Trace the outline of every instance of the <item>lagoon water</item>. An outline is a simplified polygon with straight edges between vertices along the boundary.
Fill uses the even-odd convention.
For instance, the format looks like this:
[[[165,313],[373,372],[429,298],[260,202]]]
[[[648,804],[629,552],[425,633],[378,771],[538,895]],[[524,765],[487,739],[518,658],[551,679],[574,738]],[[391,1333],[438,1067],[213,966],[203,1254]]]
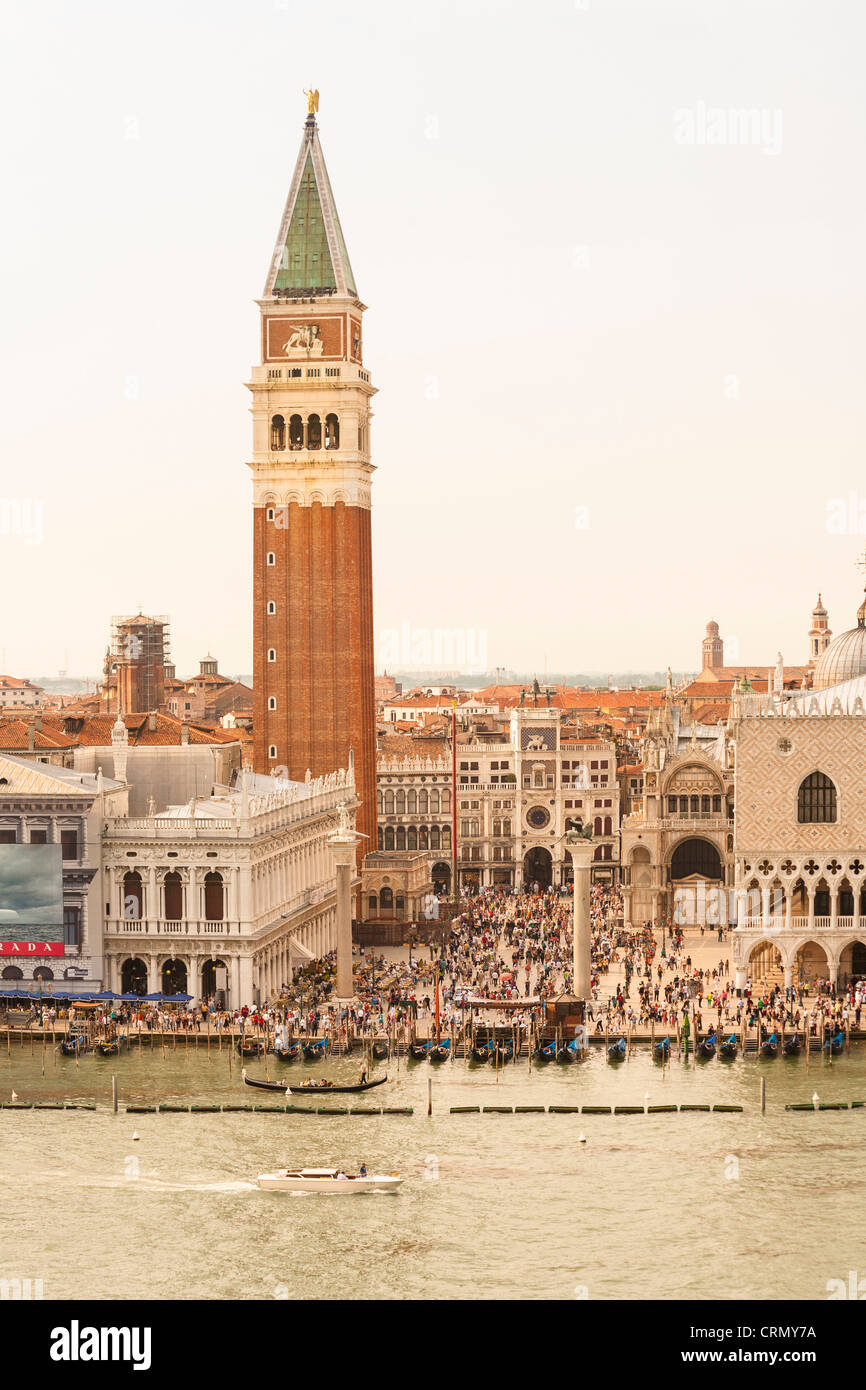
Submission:
[[[0,1111],[0,1279],[41,1279],[45,1299],[231,1298],[714,1299],[827,1299],[827,1281],[865,1275],[866,1109],[804,1113],[784,1111],[786,1101],[866,1100],[866,1046],[830,1062],[755,1058],[657,1066],[646,1047],[616,1068],[599,1047],[583,1064],[528,1069],[526,1058],[498,1073],[457,1060],[440,1065],[391,1060],[373,1067],[390,1082],[367,1097],[335,1097],[329,1103],[414,1106],[413,1116],[326,1116],[249,1113],[126,1115],[126,1103],[264,1103],[281,1100],[243,1087],[238,1056],[186,1049],[180,1045],[116,1058],[67,1059],[28,1044],[0,1052],[0,1099],[97,1101],[97,1111]],[[362,1195],[336,1203],[326,1196],[259,1192],[254,1174],[287,1165],[356,1167],[363,1160],[371,1171],[398,1171],[407,1179],[398,1195]],[[538,1115],[449,1114],[456,1105],[637,1105],[700,1102],[743,1104],[743,1114]],[[272,1060],[251,1062],[249,1074],[300,1081],[311,1064],[280,1065]],[[344,1059],[315,1065],[315,1074],[356,1081],[358,1062]],[[120,1114],[111,1112],[111,1074],[119,1076]],[[432,1074],[434,1115],[426,1115],[427,1080]],[[767,1078],[767,1112],[760,1112],[760,1076]]]

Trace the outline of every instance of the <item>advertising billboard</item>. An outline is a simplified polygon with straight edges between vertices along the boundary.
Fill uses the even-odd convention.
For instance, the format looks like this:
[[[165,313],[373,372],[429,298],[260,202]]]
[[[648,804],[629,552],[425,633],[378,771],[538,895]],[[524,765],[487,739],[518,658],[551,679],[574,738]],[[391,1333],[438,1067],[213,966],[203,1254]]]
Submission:
[[[0,956],[63,956],[63,887],[61,847],[57,845],[21,844],[0,844]]]

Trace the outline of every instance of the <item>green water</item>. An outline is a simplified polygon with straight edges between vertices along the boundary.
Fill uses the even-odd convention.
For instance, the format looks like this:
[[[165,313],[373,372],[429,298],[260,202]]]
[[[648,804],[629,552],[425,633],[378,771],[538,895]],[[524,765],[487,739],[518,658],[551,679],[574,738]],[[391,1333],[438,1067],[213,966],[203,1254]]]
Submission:
[[[229,1074],[228,1053],[160,1050],[118,1059],[56,1057],[27,1047],[0,1052],[0,1099],[98,1101],[97,1112],[0,1111],[0,1278],[42,1279],[45,1298],[587,1298],[825,1299],[827,1280],[866,1276],[863,1223],[866,1176],[866,1109],[802,1114],[783,1110],[786,1101],[866,1099],[866,1047],[855,1046],[849,1057],[803,1061],[744,1059],[658,1066],[645,1048],[616,1068],[599,1048],[582,1064],[529,1069],[526,1059],[499,1072],[462,1063],[377,1063],[373,1076],[389,1073],[389,1083],[357,1103],[414,1106],[413,1116],[319,1116],[262,1114],[125,1115],[126,1103],[266,1103],[273,1098],[243,1087],[236,1055]],[[407,1179],[398,1194],[345,1198],[260,1192],[252,1182],[257,1172],[289,1165],[358,1165],[363,1159],[371,1171],[398,1171]],[[449,1115],[450,1105],[643,1104],[729,1102],[747,1107],[743,1114],[581,1115]],[[358,1062],[270,1066],[271,1074],[297,1081],[308,1072],[355,1081]],[[121,1113],[111,1114],[111,1074],[119,1077]],[[767,1113],[760,1114],[759,1077],[767,1077]],[[432,1075],[434,1115],[426,1115],[427,1079]],[[255,1061],[248,1072],[263,1077],[266,1063]]]

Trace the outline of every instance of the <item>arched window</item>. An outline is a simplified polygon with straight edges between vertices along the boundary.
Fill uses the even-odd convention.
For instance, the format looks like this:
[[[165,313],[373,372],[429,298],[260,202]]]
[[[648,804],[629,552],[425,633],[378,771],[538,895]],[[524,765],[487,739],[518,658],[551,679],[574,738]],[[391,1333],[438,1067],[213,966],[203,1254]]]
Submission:
[[[440,802],[439,791],[437,788],[431,788],[429,795],[429,813],[433,815],[439,814],[439,806]],[[419,812],[427,814],[427,791],[421,791],[419,798]]]
[[[390,887],[386,886],[380,890],[380,904],[382,913],[391,913],[393,910],[393,891]]]
[[[274,567],[276,562],[275,552],[268,552],[266,558],[266,563],[268,567]]]
[[[596,817],[594,821],[594,829],[593,833],[597,836],[599,836],[603,833],[602,830],[602,817]]]
[[[430,827],[430,848],[432,849],[439,850],[441,846],[440,839],[440,829],[436,824]]]
[[[384,847],[384,843],[383,828],[381,825],[377,827],[377,833],[378,849],[383,851]]]
[[[274,712],[277,708],[277,701],[276,697],[268,697],[268,709]]]
[[[270,759],[276,759],[278,755],[276,745],[270,745],[268,755]]]
[[[418,837],[416,827],[410,826],[407,830],[407,849],[411,851],[418,849]]]
[[[428,829],[425,825],[418,828],[418,848],[421,850],[427,850],[429,846],[428,835]]]
[[[447,788],[443,788],[441,795],[441,811],[442,815],[450,813],[451,807],[451,791]]]
[[[409,814],[413,814],[417,813],[417,793],[415,789],[410,789],[407,793],[407,811]]]
[[[20,967],[14,966],[6,966],[3,970],[0,978],[7,980],[23,980],[23,972]]]
[[[183,917],[183,892],[181,875],[176,871],[169,871],[164,878],[164,916],[167,921],[180,921]]]
[[[603,833],[608,836],[612,834],[612,818],[608,816],[604,818],[604,828]]]
[[[378,907],[377,895],[375,893],[368,895],[368,909],[371,915],[376,915]]]
[[[123,917],[127,920],[141,920],[143,916],[143,891],[141,875],[136,871],[129,871],[124,875],[123,886]]]
[[[803,823],[828,823],[837,821],[837,807],[836,788],[831,779],[821,772],[814,772],[804,779],[798,791],[798,822]]]
[[[710,813],[710,795],[701,795],[701,815]]]
[[[289,426],[289,448],[295,450],[303,448],[303,421],[301,415],[295,414],[290,417]]]
[[[275,649],[269,649],[267,657],[269,663],[275,663],[277,658]]]
[[[385,845],[384,847],[386,851],[394,851],[394,826],[387,826],[385,829]]]
[[[216,871],[212,871],[205,876],[205,918],[209,921],[224,921],[224,889],[222,875]]]
[[[494,818],[492,824],[492,834],[494,838],[499,838],[501,835],[501,823],[500,819]]]
[[[386,790],[385,795],[385,809],[384,813],[387,815],[394,815],[394,794],[392,790]]]
[[[716,794],[712,796],[712,811],[716,814],[721,814],[721,794]]]
[[[396,849],[399,851],[405,851],[406,847],[406,830],[404,826],[401,825],[396,828]]]
[[[38,967],[34,970],[33,975],[34,980],[49,981],[54,981],[54,973],[50,968],[42,966],[44,967]]]
[[[328,449],[335,449],[339,448],[339,423],[337,415],[333,413],[329,413],[326,417],[325,424],[325,447]]]
[[[690,811],[691,815],[697,815],[699,812],[699,795],[693,794],[690,799]]]
[[[396,814],[401,815],[406,813],[406,803],[405,792],[401,789],[399,789],[396,794]]]
[[[309,416],[307,424],[307,448],[319,450],[322,446],[322,429],[320,416],[316,413]]]
[[[441,828],[441,847],[443,850],[451,848],[451,827],[446,825]]]
[[[503,819],[503,837],[510,837],[512,833],[511,824],[511,819],[507,817]]]
[[[275,601],[268,601],[267,606],[267,615],[276,615],[276,605]]]
[[[271,451],[280,451],[285,449],[286,439],[286,435],[285,418],[280,414],[272,416],[271,425]]]
[[[377,806],[378,814],[380,815],[384,814],[384,799],[382,791],[378,789],[377,794]]]
[[[687,815],[689,807],[688,796],[680,796],[679,801],[679,809],[680,815]]]

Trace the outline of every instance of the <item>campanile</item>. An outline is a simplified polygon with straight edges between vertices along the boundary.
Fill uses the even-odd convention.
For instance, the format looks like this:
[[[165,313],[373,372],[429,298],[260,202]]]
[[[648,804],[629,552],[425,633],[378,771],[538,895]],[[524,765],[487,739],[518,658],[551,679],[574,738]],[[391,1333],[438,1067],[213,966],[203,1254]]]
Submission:
[[[359,796],[358,829],[369,837],[360,851],[376,850],[375,718],[371,547],[370,403],[375,389],[363,364],[363,304],[359,299],[320,144],[316,116],[318,93],[308,93],[308,115],[266,283],[261,301],[261,359],[252,371],[254,549],[254,769],[303,780],[308,769],[316,776],[347,766],[351,747]]]

